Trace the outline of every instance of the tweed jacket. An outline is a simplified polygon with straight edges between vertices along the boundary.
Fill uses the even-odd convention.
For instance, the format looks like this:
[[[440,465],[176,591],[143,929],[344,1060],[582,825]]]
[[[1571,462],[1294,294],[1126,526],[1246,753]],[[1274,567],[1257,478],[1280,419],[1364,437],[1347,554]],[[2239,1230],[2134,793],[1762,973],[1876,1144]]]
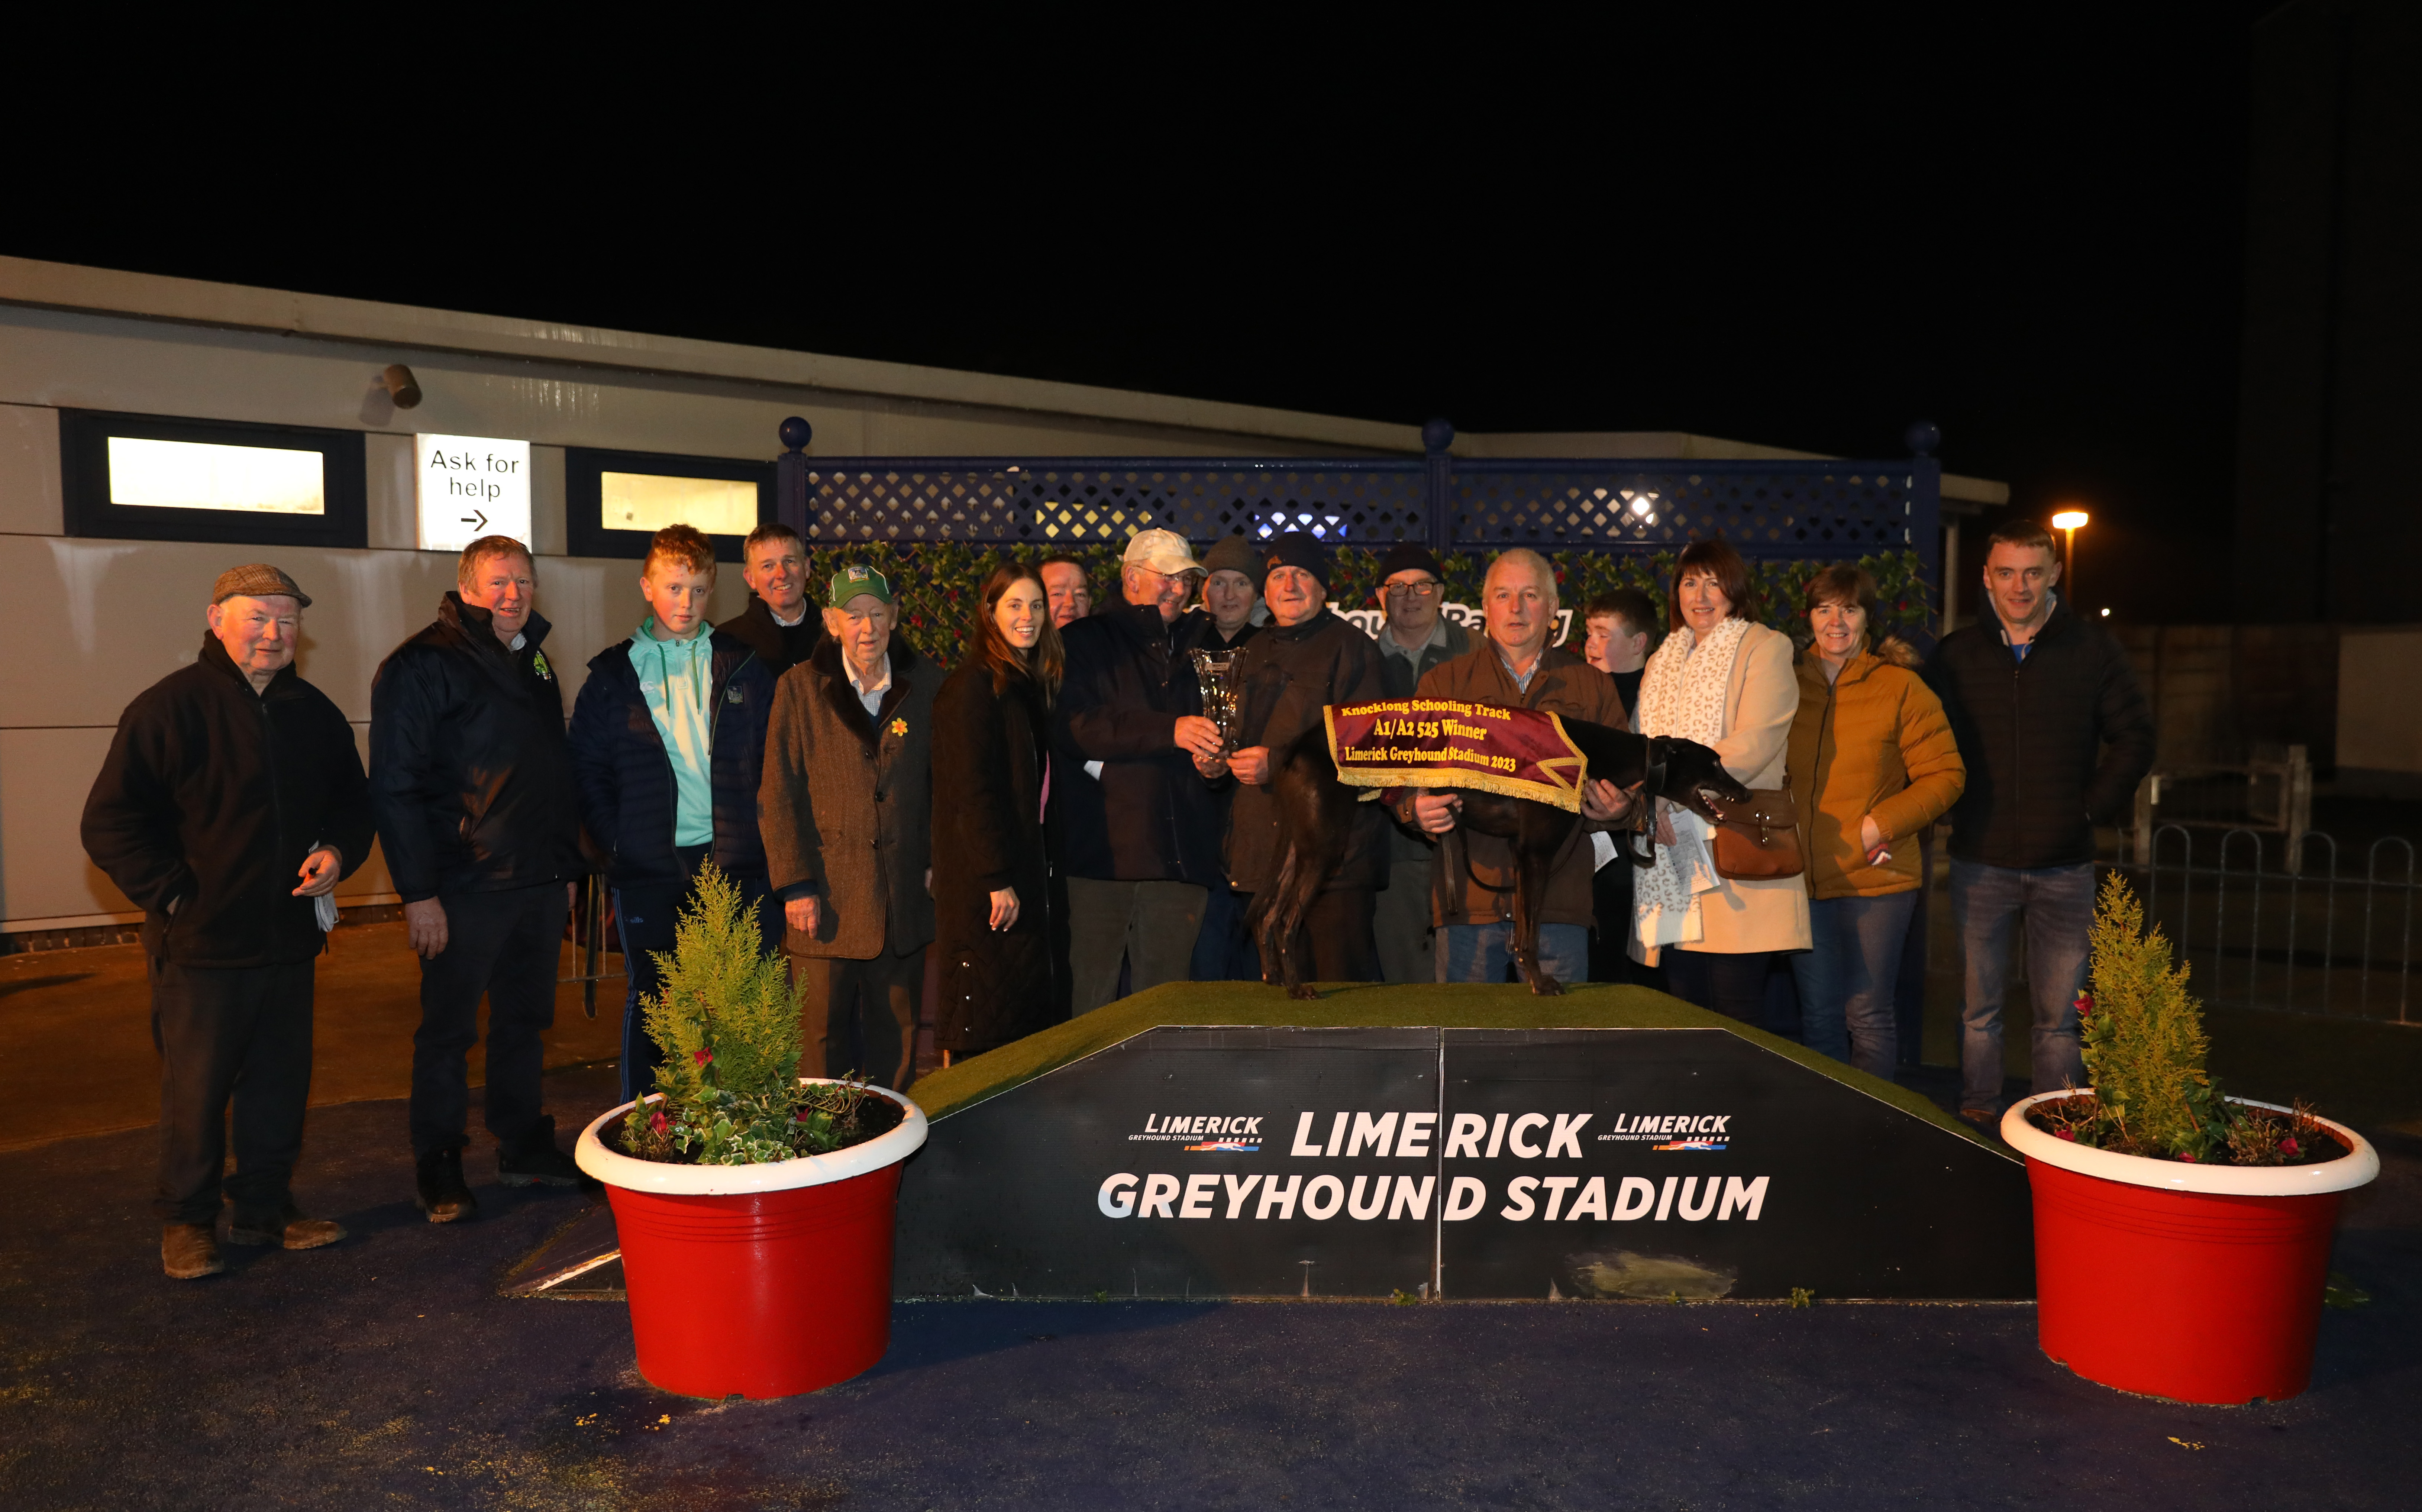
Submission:
[[[889,648],[892,684],[871,719],[845,674],[839,643],[828,638],[778,681],[759,805],[769,887],[784,900],[814,896],[821,904],[816,936],[786,932],[785,950],[801,956],[855,959],[910,954],[933,940],[936,916],[924,876],[930,861],[932,717],[941,672],[895,636]]]
[[[1617,729],[1625,728],[1625,712],[1612,678],[1571,652],[1553,647],[1544,648],[1527,690],[1518,687],[1494,642],[1482,636],[1468,654],[1436,665],[1422,676],[1417,691],[1420,697],[1468,700],[1499,706],[1537,709]],[[1431,921],[1438,925],[1493,923],[1511,917],[1516,878],[1510,843],[1467,830],[1464,839],[1469,862],[1461,874],[1449,875],[1446,849],[1433,843],[1424,845],[1430,859]],[[1542,922],[1591,926],[1594,920],[1594,850],[1588,832],[1628,827],[1583,819],[1553,861],[1539,917]],[[1398,795],[1394,810],[1400,824],[1412,826],[1412,790]]]

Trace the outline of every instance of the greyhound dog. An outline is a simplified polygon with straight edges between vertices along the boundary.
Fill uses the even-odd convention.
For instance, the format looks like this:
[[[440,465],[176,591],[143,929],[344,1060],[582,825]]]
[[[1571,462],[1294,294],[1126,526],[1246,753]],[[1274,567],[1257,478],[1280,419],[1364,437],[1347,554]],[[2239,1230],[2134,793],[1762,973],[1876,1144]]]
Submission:
[[[1361,789],[1342,781],[1329,749],[1326,724],[1315,724],[1276,755],[1270,780],[1279,812],[1281,862],[1272,883],[1254,896],[1247,919],[1262,957],[1265,981],[1281,983],[1294,999],[1318,996],[1304,981],[1295,937],[1313,901],[1343,862]],[[1560,994],[1563,986],[1537,965],[1538,915],[1552,864],[1581,817],[1554,804],[1463,789],[1458,827],[1442,837],[1450,871],[1470,870],[1460,833],[1464,827],[1510,842],[1516,856],[1511,956],[1533,994]],[[1562,727],[1585,758],[1587,777],[1650,797],[1666,797],[1716,823],[1715,804],[1747,802],[1748,791],[1723,770],[1716,752],[1702,744],[1672,737],[1646,737],[1568,717]],[[1626,845],[1624,854],[1637,867],[1654,865],[1653,848],[1644,855]]]

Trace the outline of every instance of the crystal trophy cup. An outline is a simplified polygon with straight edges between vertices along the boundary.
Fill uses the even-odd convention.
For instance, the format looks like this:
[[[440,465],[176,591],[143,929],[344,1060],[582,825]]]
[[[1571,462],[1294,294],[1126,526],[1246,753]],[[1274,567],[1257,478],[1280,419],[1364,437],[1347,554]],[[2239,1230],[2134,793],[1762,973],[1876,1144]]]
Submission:
[[[1239,654],[1235,651],[1210,652],[1196,650],[1190,654],[1196,670],[1203,715],[1214,721],[1220,737],[1222,757],[1233,750],[1234,729],[1239,698],[1235,678],[1235,663]]]

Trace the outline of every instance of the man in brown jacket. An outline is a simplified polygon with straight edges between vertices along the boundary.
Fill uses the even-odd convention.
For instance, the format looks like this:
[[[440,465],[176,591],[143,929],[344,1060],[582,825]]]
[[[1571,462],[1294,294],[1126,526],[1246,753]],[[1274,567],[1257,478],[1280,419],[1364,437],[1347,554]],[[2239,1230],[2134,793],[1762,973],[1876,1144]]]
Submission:
[[[771,890],[785,901],[785,950],[803,990],[804,1072],[833,1076],[851,1071],[900,1090],[913,1080],[915,1030],[925,948],[936,933],[930,886],[931,713],[942,674],[891,637],[897,612],[888,580],[868,567],[849,564],[834,575],[824,617],[826,639],[777,685],[759,806]]]
[[[1548,711],[1622,730],[1628,718],[1612,679],[1574,653],[1547,645],[1559,616],[1553,570],[1538,553],[1517,547],[1501,554],[1491,564],[1483,591],[1486,641],[1466,654],[1430,669],[1419,681],[1418,695]],[[1468,874],[1448,875],[1443,847],[1434,853],[1430,874],[1437,971],[1439,982],[1502,982],[1509,969],[1515,872],[1510,845],[1501,839],[1467,832]],[[1594,855],[1588,832],[1614,829],[1630,814],[1632,797],[1607,781],[1592,780],[1583,792],[1583,819],[1553,863],[1540,918],[1538,965],[1561,983],[1588,981]],[[1461,799],[1454,792],[1422,790],[1398,800],[1397,817],[1432,836],[1454,828]]]

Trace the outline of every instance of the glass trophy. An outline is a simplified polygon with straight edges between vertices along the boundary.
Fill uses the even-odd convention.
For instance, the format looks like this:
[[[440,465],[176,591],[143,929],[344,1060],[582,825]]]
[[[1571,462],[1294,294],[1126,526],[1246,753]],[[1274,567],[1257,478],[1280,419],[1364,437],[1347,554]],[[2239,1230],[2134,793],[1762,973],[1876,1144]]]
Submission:
[[[1233,750],[1234,730],[1239,696],[1235,679],[1235,665],[1239,653],[1235,651],[1209,652],[1197,649],[1190,654],[1196,670],[1203,715],[1214,721],[1220,735],[1222,756]]]

